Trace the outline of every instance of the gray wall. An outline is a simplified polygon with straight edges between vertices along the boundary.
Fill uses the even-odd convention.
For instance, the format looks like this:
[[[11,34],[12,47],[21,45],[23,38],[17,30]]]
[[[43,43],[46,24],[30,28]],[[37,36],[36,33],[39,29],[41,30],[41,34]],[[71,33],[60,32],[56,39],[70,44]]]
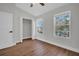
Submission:
[[[38,18],[37,16],[37,19],[41,17],[42,18],[44,19],[44,23],[43,34],[40,34],[36,32],[36,38],[44,41],[49,42],[49,43],[58,45],[62,47],[76,51],[78,51],[79,53],[79,25],[78,27],[79,23],[79,4],[67,4],[67,5],[59,7],[59,8],[52,10],[51,11],[39,16]],[[71,11],[71,38],[70,39],[66,39],[62,38],[64,39],[60,38],[54,37],[53,32],[54,34],[54,23],[53,22],[54,18],[53,20],[54,15],[58,13],[65,12],[66,11]],[[52,8],[53,8],[53,7],[52,6]]]
[[[32,15],[28,13],[23,11],[15,6],[15,4],[9,3],[0,3],[0,13],[1,11],[11,13],[13,14],[13,40],[14,38],[13,42],[15,42],[15,43],[19,41],[20,41],[20,18],[23,17],[27,17],[34,18],[34,16],[32,16]],[[6,21],[7,21],[7,20],[6,19]]]
[[[32,20],[24,19],[23,20],[23,39],[30,38],[32,37]]]
[[[40,34],[36,32],[36,37],[48,42],[52,43],[53,45],[53,43],[61,46],[69,49],[71,48],[71,50],[74,50],[79,52],[79,38],[78,40],[79,36],[79,25],[78,27],[79,23],[79,4],[69,4],[58,8],[54,10],[51,10],[51,11],[39,16],[39,17],[36,18],[30,14],[26,12],[23,11],[15,6],[15,4],[10,4],[4,3],[6,4],[0,3],[0,13],[2,11],[10,13],[14,14],[13,15],[13,33],[14,37],[13,35],[14,40],[12,41],[17,42],[20,40],[20,17],[26,17],[35,18],[36,19],[41,17],[42,18],[44,19],[44,23],[43,34]],[[71,39],[67,39],[57,38],[53,36],[53,28],[54,30],[53,23],[53,16],[58,13],[64,12],[65,11],[69,11],[70,10],[72,14],[71,22],[72,20],[71,29]]]

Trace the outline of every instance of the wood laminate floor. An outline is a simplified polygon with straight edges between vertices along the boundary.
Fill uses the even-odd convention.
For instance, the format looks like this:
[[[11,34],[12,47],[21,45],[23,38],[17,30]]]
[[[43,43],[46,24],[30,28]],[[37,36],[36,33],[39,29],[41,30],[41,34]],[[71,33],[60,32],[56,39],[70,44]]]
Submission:
[[[3,56],[79,56],[79,53],[74,52],[61,48],[54,45],[49,44],[38,40],[24,40],[23,42],[14,46],[0,50],[0,55]]]

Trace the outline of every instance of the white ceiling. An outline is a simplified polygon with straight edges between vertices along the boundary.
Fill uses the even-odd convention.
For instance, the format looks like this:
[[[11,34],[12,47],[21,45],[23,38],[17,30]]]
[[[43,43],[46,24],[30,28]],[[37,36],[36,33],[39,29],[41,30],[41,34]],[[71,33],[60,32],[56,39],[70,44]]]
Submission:
[[[64,3],[45,3],[45,6],[42,6],[38,3],[34,3],[33,5],[35,6],[31,7],[30,8],[30,3],[16,3],[16,6],[20,8],[25,11],[26,11],[35,16],[38,16],[49,11],[59,7],[65,5]]]

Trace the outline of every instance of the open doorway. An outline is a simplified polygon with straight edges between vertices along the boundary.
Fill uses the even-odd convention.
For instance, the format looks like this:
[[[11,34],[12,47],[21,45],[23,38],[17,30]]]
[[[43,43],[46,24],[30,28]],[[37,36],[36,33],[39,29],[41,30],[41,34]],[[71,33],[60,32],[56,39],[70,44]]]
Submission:
[[[26,18],[21,18],[20,23],[20,40],[22,43],[23,38],[24,39],[32,38],[32,19]]]
[[[32,20],[27,19],[23,18],[23,39],[32,38]]]

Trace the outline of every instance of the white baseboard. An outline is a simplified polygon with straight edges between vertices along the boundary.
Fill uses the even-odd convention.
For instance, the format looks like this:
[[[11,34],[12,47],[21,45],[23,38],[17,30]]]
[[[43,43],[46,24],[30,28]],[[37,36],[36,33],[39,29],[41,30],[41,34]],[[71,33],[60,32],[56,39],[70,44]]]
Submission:
[[[36,39],[36,37],[34,36],[32,36],[32,40]]]
[[[26,39],[31,38],[33,37],[25,37],[22,39]]]
[[[0,47],[0,49],[8,48],[13,46],[17,44],[15,43],[11,43],[13,44],[8,44],[10,45]]]
[[[51,44],[58,46],[62,48],[64,48],[75,52],[79,53],[79,49],[74,48],[66,46],[60,45],[60,44],[48,41],[47,40],[36,37],[37,40],[43,41],[48,43]]]
[[[21,38],[20,40],[16,41],[16,43],[23,42]]]

